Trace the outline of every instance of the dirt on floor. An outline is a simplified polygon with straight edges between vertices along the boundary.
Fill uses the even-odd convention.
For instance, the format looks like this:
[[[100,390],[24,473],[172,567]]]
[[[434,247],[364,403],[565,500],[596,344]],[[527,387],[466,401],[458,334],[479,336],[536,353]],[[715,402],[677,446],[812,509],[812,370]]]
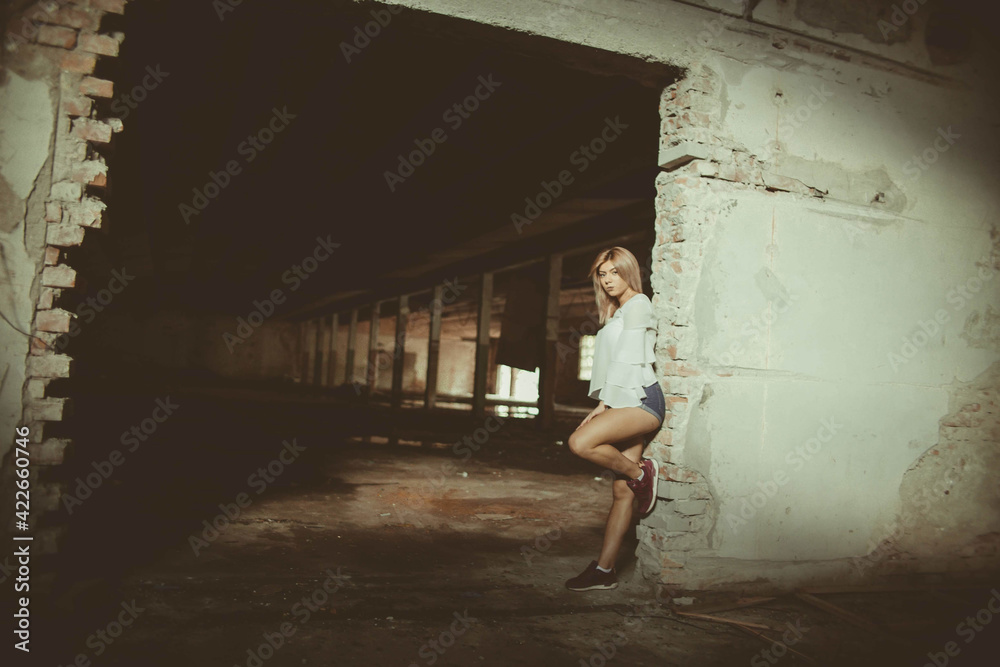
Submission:
[[[988,586],[935,591],[849,592],[817,596],[861,618],[861,623],[790,595],[733,609],[741,591],[687,592],[674,601],[635,576],[635,535],[631,530],[618,560],[618,589],[571,593],[563,584],[598,556],[611,496],[611,477],[572,455],[558,437],[517,426],[499,430],[468,455],[455,453],[455,430],[394,445],[379,437],[370,442],[340,435],[331,412],[293,413],[254,403],[208,403],[178,391],[179,415],[133,454],[79,509],[58,594],[35,638],[48,665],[231,667],[357,665],[706,665],[845,664],[934,666],[995,664],[999,623],[985,623],[991,604],[1000,612],[1000,593]],[[104,405],[109,414],[123,411],[121,397]],[[135,397],[134,414],[141,416],[148,397]],[[958,625],[978,615],[980,630]],[[117,422],[108,427],[109,436],[121,431]]]

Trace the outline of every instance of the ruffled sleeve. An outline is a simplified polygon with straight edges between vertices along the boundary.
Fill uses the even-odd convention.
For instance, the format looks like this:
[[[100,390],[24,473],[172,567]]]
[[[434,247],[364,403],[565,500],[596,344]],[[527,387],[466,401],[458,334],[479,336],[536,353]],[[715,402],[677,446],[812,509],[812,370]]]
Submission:
[[[651,303],[646,295],[639,295],[631,298],[622,308],[623,324],[622,331],[610,352],[603,391],[601,397],[610,407],[637,407],[646,394],[644,388],[656,380],[652,367],[655,360],[654,350],[656,322]]]

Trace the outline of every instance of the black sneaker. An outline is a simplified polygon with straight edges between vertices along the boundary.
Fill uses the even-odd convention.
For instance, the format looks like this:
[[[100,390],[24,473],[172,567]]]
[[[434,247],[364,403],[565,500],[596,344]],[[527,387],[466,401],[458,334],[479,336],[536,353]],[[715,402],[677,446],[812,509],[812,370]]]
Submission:
[[[617,588],[618,584],[616,572],[613,567],[610,572],[606,573],[597,569],[598,562],[594,559],[581,574],[566,581],[565,585],[569,590],[576,591],[585,591],[599,589],[612,589]]]

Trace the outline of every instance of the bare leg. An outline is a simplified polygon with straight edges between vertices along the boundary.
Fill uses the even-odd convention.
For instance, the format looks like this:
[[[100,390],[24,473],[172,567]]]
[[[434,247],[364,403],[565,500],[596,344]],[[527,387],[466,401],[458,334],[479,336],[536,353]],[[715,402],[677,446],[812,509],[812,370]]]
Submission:
[[[659,427],[659,420],[647,411],[637,407],[611,409],[597,415],[586,424],[578,428],[569,437],[568,444],[571,451],[582,458],[634,479],[638,477],[641,469],[638,463],[638,457],[630,459],[610,443],[621,442],[652,431]]]
[[[613,502],[608,517],[601,554],[598,560],[598,565],[609,570],[615,565],[624,536],[632,521],[635,496],[624,480],[615,479],[612,484]],[[638,462],[643,450],[643,441],[637,443],[621,452],[629,460]]]

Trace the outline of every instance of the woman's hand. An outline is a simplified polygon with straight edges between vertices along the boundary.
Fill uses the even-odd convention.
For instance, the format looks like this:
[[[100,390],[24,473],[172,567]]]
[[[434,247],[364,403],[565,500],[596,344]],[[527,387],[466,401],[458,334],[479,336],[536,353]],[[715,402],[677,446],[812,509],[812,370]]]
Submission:
[[[581,427],[589,422],[593,418],[597,415],[605,411],[608,408],[602,400],[598,405],[598,406],[593,409],[582,421],[574,430],[577,430]]]

